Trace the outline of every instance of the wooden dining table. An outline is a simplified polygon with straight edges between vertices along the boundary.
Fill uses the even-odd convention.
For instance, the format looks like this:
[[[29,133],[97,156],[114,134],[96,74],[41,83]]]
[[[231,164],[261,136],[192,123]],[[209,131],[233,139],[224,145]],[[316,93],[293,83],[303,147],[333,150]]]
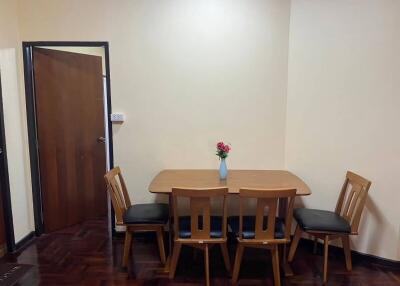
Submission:
[[[227,187],[229,194],[233,195],[238,194],[240,188],[261,189],[296,189],[296,196],[305,196],[311,194],[311,190],[304,181],[294,174],[286,170],[229,170],[228,177],[224,180],[220,180],[218,170],[194,169],[166,169],[157,174],[149,185],[149,191],[152,193],[169,195],[170,214],[172,214],[172,188],[202,188]],[[282,263],[283,270],[286,276],[290,276],[294,274],[286,260],[286,245],[283,246]],[[281,203],[279,212],[282,217],[285,213],[286,205]],[[172,234],[170,230],[169,235],[169,249],[171,255],[172,247]],[[170,254],[163,272],[169,273]],[[170,224],[169,229],[173,230]]]

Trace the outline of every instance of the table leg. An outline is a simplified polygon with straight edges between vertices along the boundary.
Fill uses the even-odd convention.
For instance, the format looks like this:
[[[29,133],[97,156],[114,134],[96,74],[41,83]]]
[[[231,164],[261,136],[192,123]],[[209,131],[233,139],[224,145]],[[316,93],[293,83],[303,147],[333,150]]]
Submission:
[[[164,267],[157,272],[163,274],[167,274],[170,272],[170,268],[171,258],[173,250],[173,203],[172,194],[169,194],[169,214],[168,229],[169,229],[168,233],[169,251],[167,259]]]
[[[173,246],[173,201],[172,194],[169,194],[169,223],[168,221],[169,233],[168,231],[169,235],[169,256],[173,255],[172,254]]]
[[[285,244],[283,244],[281,248],[282,258],[280,261],[281,261],[281,266],[283,270],[285,277],[288,277],[293,276],[293,272],[291,267],[287,260],[287,245]],[[279,201],[279,217],[285,219],[286,217],[287,210],[288,204],[288,199],[282,199],[282,197]]]
[[[155,271],[159,274],[163,274],[168,275],[170,271],[171,259],[171,255],[168,255],[167,260],[166,258],[166,262],[163,268],[159,269],[158,269]]]
[[[290,264],[288,263],[287,258],[287,246],[285,243],[282,248],[282,267],[285,277],[289,277],[294,275]]]

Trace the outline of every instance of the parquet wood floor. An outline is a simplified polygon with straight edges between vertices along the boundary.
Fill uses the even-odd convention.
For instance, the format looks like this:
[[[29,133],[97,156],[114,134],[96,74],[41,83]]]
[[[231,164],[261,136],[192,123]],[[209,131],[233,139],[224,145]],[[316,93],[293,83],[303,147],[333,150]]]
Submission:
[[[135,238],[134,245],[133,259],[128,270],[120,268],[123,243],[123,238],[116,238],[112,239],[107,228],[107,220],[90,221],[52,234],[41,236],[19,253],[2,258],[0,262],[10,262],[35,265],[33,269],[19,281],[19,285],[79,285],[102,286],[114,285],[118,286],[127,285],[187,286],[198,285],[203,285],[204,270],[202,253],[191,248],[183,249],[175,280],[171,280],[165,275],[157,273],[160,268],[156,240],[150,235]],[[329,280],[327,285],[353,286],[364,285],[380,285],[389,286],[400,285],[400,269],[367,262],[360,259],[354,259],[352,272],[346,272],[343,256],[333,253],[329,261]],[[271,260],[267,251],[250,249],[245,251],[238,285],[273,285]],[[282,279],[282,285],[321,285],[322,256],[313,254],[307,246],[300,246],[292,264],[296,276]],[[212,285],[219,286],[232,285],[225,271],[219,247],[211,250],[211,269]],[[230,255],[233,262],[236,245],[230,243]]]

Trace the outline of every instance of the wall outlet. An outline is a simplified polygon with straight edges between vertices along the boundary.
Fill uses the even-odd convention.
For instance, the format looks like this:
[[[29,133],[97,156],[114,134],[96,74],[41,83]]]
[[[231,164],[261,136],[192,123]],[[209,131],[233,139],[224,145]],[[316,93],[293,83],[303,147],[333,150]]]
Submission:
[[[125,117],[124,114],[120,113],[112,113],[110,117],[111,122],[116,123],[122,123],[125,121]]]

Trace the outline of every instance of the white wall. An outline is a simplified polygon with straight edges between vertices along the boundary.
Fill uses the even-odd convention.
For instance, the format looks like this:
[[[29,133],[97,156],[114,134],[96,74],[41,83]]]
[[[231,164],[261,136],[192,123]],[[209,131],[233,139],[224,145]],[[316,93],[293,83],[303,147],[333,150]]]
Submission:
[[[32,199],[27,138],[25,110],[25,105],[20,88],[22,70],[18,68],[17,56],[22,47],[19,41],[19,37],[17,1],[11,0],[0,0],[0,70],[2,82],[2,90],[7,151],[10,186],[11,202],[13,215],[14,233],[17,242],[34,229],[33,224],[33,218]]]
[[[399,129],[400,109],[400,39],[399,35],[400,19],[400,2],[387,0],[317,1],[307,1],[298,0],[292,1],[290,31],[288,98],[287,111],[286,164],[287,168],[304,178],[313,191],[312,195],[304,200],[305,206],[333,210],[347,169],[353,170],[373,181],[360,229],[360,235],[352,240],[352,247],[360,251],[400,261],[400,210],[398,206],[400,186],[400,134]]]
[[[105,40],[110,42],[112,106],[114,112],[126,113],[126,122],[114,130],[114,147],[115,163],[123,168],[133,200],[137,202],[153,201],[152,197],[147,190],[150,180],[163,168],[218,168],[218,160],[214,153],[214,144],[222,139],[232,143],[233,151],[227,163],[232,168],[284,168],[284,140],[289,14],[289,1],[268,0],[216,1],[212,0],[198,1],[177,0],[171,1],[119,1],[117,5],[108,1],[21,1],[20,22],[21,40]]]

